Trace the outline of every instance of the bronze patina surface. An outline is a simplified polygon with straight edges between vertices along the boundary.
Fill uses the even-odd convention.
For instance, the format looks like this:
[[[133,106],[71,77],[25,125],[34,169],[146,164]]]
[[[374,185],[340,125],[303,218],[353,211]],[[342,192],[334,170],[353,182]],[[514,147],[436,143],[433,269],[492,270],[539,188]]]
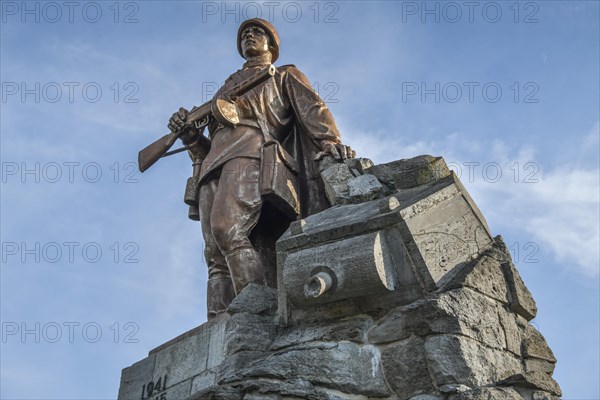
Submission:
[[[275,68],[271,65],[279,56],[280,42],[278,33],[268,21],[256,18],[242,22],[237,34],[237,49],[246,61],[241,69],[231,74],[210,102],[210,114],[204,113],[198,118],[196,109],[206,109],[206,105],[188,111],[183,108],[173,114],[168,123],[169,137],[144,154],[144,160],[162,156],[174,142],[173,137],[181,139],[194,163],[194,175],[188,182],[185,201],[190,205],[190,218],[200,220],[205,244],[204,253],[208,267],[207,307],[209,319],[224,311],[235,296],[249,283],[276,286],[275,242],[296,217],[310,215],[330,207],[318,171],[318,161],[328,154],[338,160],[354,157],[356,152],[341,143],[340,134],[330,111],[302,72],[292,64]],[[208,138],[202,133],[208,128]]]

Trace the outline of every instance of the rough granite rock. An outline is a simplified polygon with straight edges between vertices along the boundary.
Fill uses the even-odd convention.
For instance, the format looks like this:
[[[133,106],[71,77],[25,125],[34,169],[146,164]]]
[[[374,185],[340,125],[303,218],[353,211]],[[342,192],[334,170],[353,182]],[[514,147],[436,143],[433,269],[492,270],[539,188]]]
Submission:
[[[470,337],[493,348],[501,349],[505,348],[505,336],[498,319],[498,308],[496,304],[485,297],[469,289],[460,289],[448,292],[424,302],[417,302],[410,306],[406,307],[407,321],[406,327],[408,331],[412,331],[422,336],[434,334],[452,333]],[[470,307],[463,306],[470,303]]]
[[[384,373],[388,383],[399,398],[406,399],[419,394],[436,391],[431,381],[427,368],[427,363],[424,350],[424,342],[422,338],[413,336],[392,345],[383,350],[381,356]]]
[[[200,391],[187,398],[186,400],[243,400],[243,395],[242,391],[238,388],[231,387],[227,386],[214,386]]]
[[[276,289],[263,285],[252,283],[243,289],[241,293],[237,296],[229,306],[227,311],[231,314],[240,313],[247,313],[259,315],[273,315],[277,308],[277,293]]]
[[[263,316],[244,313],[234,314],[227,322],[225,337],[225,356],[230,355],[243,350],[256,350],[260,351],[267,350],[272,343],[276,328],[272,316]]]
[[[332,205],[345,204],[350,201],[349,194],[348,181],[354,176],[348,167],[345,163],[335,163],[323,171],[321,173],[327,197]]]
[[[283,398],[297,398],[313,400],[325,400],[327,397],[322,394],[317,388],[308,381],[300,379],[292,379],[284,381],[259,379],[255,381],[248,381],[242,382],[243,390],[248,393],[245,396],[265,396],[269,396],[278,399],[282,396],[286,396]]]
[[[357,171],[361,174],[365,174],[367,169],[373,166],[374,165],[373,161],[367,158],[362,158],[358,157],[360,158],[353,158],[344,160],[344,161],[348,167],[352,170],[356,170]]]
[[[515,390],[511,388],[487,387],[483,388],[479,388],[468,391],[452,396],[450,396],[448,400],[523,400],[520,394]]]
[[[549,393],[540,391],[533,391],[531,394],[531,400],[560,400],[560,397],[558,396],[553,395]]]
[[[461,384],[447,384],[439,387],[440,392],[447,394],[463,393],[464,392],[471,390],[471,388],[465,385]]]
[[[420,300],[409,305],[397,308],[393,310],[379,321],[369,333],[369,341],[373,343],[384,343],[403,339],[412,335],[426,336],[434,334],[457,334],[473,338],[490,347],[502,350],[507,347],[505,332],[500,322],[501,315],[506,319],[510,318],[506,311],[497,303],[483,295],[468,288],[460,288]],[[464,307],[467,303],[471,307]]]
[[[537,306],[530,292],[525,285],[516,268],[512,262],[510,261],[502,263],[502,267],[507,283],[509,290],[509,302],[511,309],[529,321],[535,317],[537,313]]]
[[[270,350],[278,350],[286,347],[314,341],[323,341],[328,342],[345,340],[360,343],[366,343],[366,332],[372,323],[372,319],[367,316],[358,316],[356,317],[343,319],[327,324],[320,324],[316,323],[310,324],[294,325],[287,327],[281,327],[276,337],[270,347]]]
[[[439,292],[443,292],[457,288],[464,287],[468,287],[473,289],[500,302],[508,304],[509,298],[508,290],[504,276],[502,271],[501,262],[486,253],[481,257],[472,261],[448,276],[441,282]]]
[[[424,155],[408,159],[403,159],[384,164],[376,165],[365,170],[365,172],[374,175],[389,187],[397,189],[406,189],[427,184],[450,175],[450,171],[442,157],[435,157],[428,155]]]
[[[137,399],[152,384],[152,395],[146,399],[193,400],[373,400],[558,400],[562,392],[551,376],[557,360],[540,332],[528,322],[536,315],[537,307],[518,272],[501,237],[492,238],[487,223],[456,176],[448,171],[443,159],[423,156],[376,166],[369,159],[353,159],[340,162],[326,156],[319,166],[329,197],[337,206],[294,222],[277,243],[278,289],[250,283],[235,299],[224,314],[157,347],[145,359],[123,370],[118,400]],[[159,379],[167,379],[168,385],[155,389]],[[313,291],[328,286],[323,293]],[[384,194],[387,198],[371,200]]]
[[[326,342],[309,345],[301,345],[278,352],[273,352],[266,356],[258,352],[242,352],[234,354],[225,360],[217,375],[217,383],[222,384],[262,377],[284,380],[291,379],[301,379],[309,381],[314,384],[352,394],[359,394],[384,397],[389,395],[389,391],[381,373],[379,352],[374,346],[359,346],[353,343],[344,341],[336,343]],[[362,367],[356,369],[357,364]]]
[[[523,388],[537,389],[551,394],[557,396],[561,396],[562,393],[558,385],[551,376],[542,372],[524,372],[522,373],[516,374],[498,382],[498,385],[503,386],[511,386]]]
[[[510,353],[489,348],[477,341],[466,337],[454,335],[436,335],[428,337],[425,343],[425,348],[429,369],[438,386],[455,383],[460,383],[473,387],[488,385],[506,378],[522,371],[521,361]]]
[[[353,203],[359,203],[373,200],[380,197],[384,194],[384,188],[374,175],[366,174],[354,177],[348,180],[349,201]]]
[[[531,324],[520,322],[519,323],[523,330],[523,341],[522,339],[523,356],[527,358],[535,358],[545,360],[551,363],[556,363],[556,359],[552,351],[548,345],[545,339],[538,330],[534,328]]]

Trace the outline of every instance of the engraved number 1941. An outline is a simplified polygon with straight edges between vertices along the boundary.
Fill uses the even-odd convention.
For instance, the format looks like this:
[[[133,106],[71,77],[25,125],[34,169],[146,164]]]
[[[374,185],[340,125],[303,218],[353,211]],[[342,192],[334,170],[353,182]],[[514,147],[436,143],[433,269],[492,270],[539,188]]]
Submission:
[[[157,395],[151,400],[167,400],[166,396],[167,380],[167,375],[163,375],[165,376],[159,378],[157,382],[151,381],[148,383],[143,385],[141,398],[142,400],[146,399],[150,399],[153,395]]]

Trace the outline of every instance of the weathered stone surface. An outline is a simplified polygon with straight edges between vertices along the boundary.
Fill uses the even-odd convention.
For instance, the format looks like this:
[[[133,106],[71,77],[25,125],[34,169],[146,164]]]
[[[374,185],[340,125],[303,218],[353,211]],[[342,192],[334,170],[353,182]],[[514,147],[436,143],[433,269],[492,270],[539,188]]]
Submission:
[[[319,388],[317,391],[321,397],[317,400],[369,400],[373,398],[362,395],[350,395],[336,390]],[[303,400],[303,398],[293,398],[295,399],[290,398],[289,400]],[[288,400],[287,398],[284,400]]]
[[[278,400],[282,399],[329,400],[334,398],[322,393],[323,391],[314,388],[310,382],[299,380],[294,380],[284,381],[259,379],[255,380],[245,381],[230,385],[213,386],[196,393],[185,400],[203,400],[207,399],[230,400],[256,400],[273,399]],[[348,397],[343,397],[344,400]]]
[[[509,302],[511,309],[530,321],[537,315],[537,306],[530,292],[525,285],[520,275],[512,262],[505,262],[502,264],[502,268],[509,290]]]
[[[506,306],[498,308],[499,321],[502,328],[504,332],[506,339],[506,349],[517,356],[521,356],[521,339],[522,341],[521,329],[518,327],[516,315],[506,310]]]
[[[264,350],[268,349],[273,339],[275,332],[275,326],[272,316],[263,316],[243,313],[241,314],[235,314],[228,320],[225,332],[225,341],[224,354],[227,356],[243,350]]]
[[[243,395],[242,391],[238,388],[233,387],[229,386],[214,386],[203,390],[199,392],[194,393],[185,400],[243,400]]]
[[[274,379],[301,379],[309,381],[313,384],[342,391],[348,393],[378,396],[385,396],[389,394],[380,369],[380,354],[373,346],[362,346],[349,342],[340,342],[336,343],[322,343],[302,345],[266,355],[255,352],[241,352],[228,357],[220,367],[217,379],[218,383],[223,384],[245,380],[255,377],[266,377]]]
[[[525,371],[542,372],[547,374],[552,375],[556,366],[556,363],[545,360],[534,358],[524,358]]]
[[[290,301],[297,306],[309,306],[330,303],[334,301],[366,295],[374,295],[387,292],[394,289],[396,280],[394,264],[391,257],[392,251],[386,239],[386,232],[377,232],[371,233],[320,245],[294,252],[288,255],[283,266],[283,279],[285,290]],[[309,296],[307,290],[313,277],[318,273],[326,274],[330,278],[332,283],[330,288],[322,294],[317,296]]]
[[[462,393],[471,390],[471,388],[465,385],[461,384],[447,384],[439,387],[439,391],[443,393],[448,394]]]
[[[549,393],[544,392],[540,391],[533,391],[531,395],[531,399],[534,400],[560,400],[560,396],[555,396]]]
[[[394,310],[380,320],[375,328],[369,332],[369,341],[373,343],[387,342],[405,338],[413,334],[424,336],[435,334],[454,333],[470,337],[496,349],[504,349],[506,345],[506,338],[499,320],[499,313],[504,311],[492,300],[468,288],[451,291],[420,300],[412,304]]]
[[[406,160],[404,160],[403,171],[393,177],[394,186],[398,189],[406,189],[430,183],[450,175],[450,171],[442,157],[434,157],[425,155]]]
[[[376,177],[369,174],[365,174],[352,178],[348,180],[349,197],[351,202],[358,203],[373,200],[382,196],[384,192],[383,187]]]
[[[431,381],[427,368],[423,339],[414,336],[394,344],[382,351],[381,359],[385,376],[388,383],[399,398],[406,399],[424,392],[436,391]]]
[[[294,311],[288,303],[300,309],[359,296],[373,297],[393,291],[397,292],[399,304],[415,298],[406,299],[401,296],[409,292],[413,295],[437,289],[437,285],[450,273],[460,268],[492,243],[486,225],[467,198],[466,193],[453,174],[431,184],[399,192],[395,196],[394,208],[389,207],[390,199],[375,200],[365,203],[335,207],[303,219],[304,224],[292,234],[289,229],[278,241],[280,287],[279,302],[284,305],[278,309],[281,320],[287,320]],[[347,290],[336,289],[319,297],[306,296],[303,289],[308,280],[318,268],[325,267],[335,270],[334,266],[343,262],[344,266],[344,279],[355,276],[363,276],[364,283]],[[367,241],[363,243],[353,243],[359,237],[366,237],[379,228],[382,234],[393,236],[393,240],[379,240],[379,248]],[[370,257],[370,265],[378,268],[363,268],[363,263],[354,261],[365,259],[366,255]],[[369,276],[378,277],[376,287],[365,278]],[[384,257],[373,257],[374,249]],[[409,288],[409,291],[396,290],[398,287]],[[378,307],[367,301],[362,305]],[[390,257],[391,264],[385,260],[385,255]],[[365,271],[370,271],[372,275],[365,275]],[[351,270],[361,273],[346,273]],[[384,285],[381,277],[386,277]]]
[[[285,381],[275,380],[257,379],[259,380],[251,380],[242,382],[239,386],[243,387],[244,393],[251,393],[250,396],[275,396],[276,399],[296,399],[319,400],[324,400],[328,398],[321,393],[308,381],[300,379],[290,379]]]
[[[210,333],[209,350],[206,365],[206,369],[211,369],[221,364],[225,357],[224,351],[225,343],[225,338],[227,322],[229,316],[226,313],[216,318],[218,319],[210,325]]]
[[[244,395],[243,400],[279,400],[277,399],[281,397],[279,396],[274,394],[270,394],[264,395],[266,394],[248,394]]]
[[[405,322],[404,307],[397,307],[391,311],[377,322],[375,326],[368,332],[368,339],[369,343],[378,344],[392,342],[406,338],[410,336],[405,327],[406,323]]]
[[[155,355],[152,355],[122,370],[121,378],[118,396],[118,400],[138,399],[141,395],[141,385],[148,382],[152,381],[155,362]]]
[[[275,313],[277,306],[277,290],[265,285],[260,285],[253,283],[251,283],[243,289],[242,292],[237,295],[229,306],[227,311],[231,314],[242,313],[247,313],[261,315],[272,315]]]
[[[166,399],[185,399],[189,397],[191,393],[191,386],[192,380],[188,379],[176,385],[170,386],[166,389],[165,394]],[[151,396],[151,398],[156,398],[157,396],[160,400],[159,394]]]
[[[405,202],[402,191],[396,197],[401,205],[400,215],[403,221],[401,225],[403,239],[424,285],[426,290],[433,290],[440,286],[442,280],[449,274],[477,256],[493,242],[482,216],[475,212],[474,206],[466,195],[466,191],[455,176],[452,175],[439,181],[434,184],[407,190],[413,199],[410,205],[402,207]],[[427,196],[414,201],[415,192],[432,190],[439,188]]]
[[[486,254],[472,261],[460,268],[458,268],[441,281],[439,291],[446,291],[461,287],[469,287],[501,302],[508,304],[509,299],[508,290],[502,270],[501,263],[496,259]]]
[[[534,328],[531,324],[519,321],[519,325],[521,326],[523,339],[522,344],[524,357],[529,358],[536,358],[546,360],[552,363],[556,363],[556,359],[552,351],[548,345],[545,339],[538,330]]]
[[[400,216],[395,212],[382,213],[380,209],[391,200],[387,198],[359,204],[352,204],[330,208],[324,211],[307,217],[303,219],[301,234],[291,234],[290,230],[286,231],[278,241],[277,246],[278,253],[311,246],[318,243],[350,237],[359,233],[388,226],[400,221]]]
[[[277,243],[278,290],[251,283],[232,303],[225,314],[154,349],[149,358],[123,371],[119,399],[139,398],[142,385],[168,375],[169,386],[165,393],[168,399],[287,400],[366,400],[376,398],[395,400],[556,400],[561,390],[551,377],[556,361],[543,336],[526,321],[536,315],[535,303],[510,259],[510,255],[500,236],[492,240],[485,220],[458,179],[452,174],[435,176],[431,166],[442,159],[423,157],[395,164],[395,175],[389,171],[387,185],[401,188],[385,199],[368,200],[392,190],[369,173],[378,169],[368,160],[324,161],[319,165],[323,175],[329,174],[329,195],[339,196],[337,206],[295,222]],[[292,301],[295,295],[320,297],[329,291],[346,294],[318,304]],[[323,272],[331,273],[336,282],[320,275],[314,291],[311,278]],[[307,274],[286,279],[300,271]],[[417,167],[398,171],[412,163]],[[384,190],[375,194],[369,187]],[[350,201],[366,201],[355,205]]]
[[[523,399],[519,393],[515,390],[511,388],[486,387],[482,388],[478,388],[455,395],[450,397],[449,400],[521,400]]]
[[[422,394],[420,395],[414,396],[409,399],[410,400],[441,400],[444,398],[427,394]]]
[[[277,350],[282,348],[313,341],[339,341],[344,340],[362,343],[366,343],[366,331],[372,323],[372,318],[365,316],[356,317],[335,321],[325,324],[320,323],[295,325],[281,328],[270,347],[270,350]]]
[[[194,393],[210,388],[215,385],[216,377],[216,373],[212,370],[207,370],[193,378],[192,382],[191,393]]]
[[[560,397],[562,394],[560,387],[549,375],[542,372],[533,372],[525,372],[513,375],[498,382],[498,386],[512,386],[526,388],[537,389]]]
[[[344,162],[352,171],[352,169],[356,170],[361,174],[365,174],[367,169],[373,166],[373,161],[367,158],[362,158],[358,157],[360,158],[353,158],[344,160]]]
[[[345,204],[349,201],[349,195],[348,180],[354,177],[347,165],[343,163],[335,163],[323,171],[321,173],[325,189],[326,195],[332,205]]]
[[[442,157],[435,157],[428,155],[423,155],[413,158],[394,161],[389,163],[376,165],[365,170],[365,172],[375,175],[380,180],[389,186],[398,189],[406,189],[426,184],[447,176],[451,173]]]
[[[495,302],[478,293],[467,288],[450,291],[426,300],[414,303],[405,308],[406,322],[406,330],[423,336],[431,334],[454,333],[470,337],[479,341],[493,348],[504,349],[506,345],[506,341],[503,330],[499,322],[498,307]]]
[[[318,169],[320,174],[321,173],[331,166],[339,163],[339,161],[338,161],[331,156],[325,156],[320,160]]]
[[[156,353],[156,361],[153,376],[153,381],[156,382],[162,377],[167,376],[170,385],[174,385],[189,379],[205,370],[209,352],[210,335],[209,330],[203,330],[198,334],[184,339]]]
[[[490,384],[522,371],[520,361],[509,353],[489,348],[474,340],[467,337],[452,335],[429,336],[424,344],[429,368],[438,386],[446,384],[459,383],[474,387]]]

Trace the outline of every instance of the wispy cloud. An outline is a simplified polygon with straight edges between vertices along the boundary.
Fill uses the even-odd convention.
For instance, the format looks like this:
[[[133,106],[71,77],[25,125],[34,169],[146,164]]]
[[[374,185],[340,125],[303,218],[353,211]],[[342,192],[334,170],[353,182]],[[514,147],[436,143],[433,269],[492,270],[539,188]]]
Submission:
[[[465,134],[451,133],[440,140],[411,142],[399,136],[388,136],[383,132],[358,133],[350,129],[346,132],[345,141],[361,151],[359,155],[371,158],[377,163],[412,157],[422,154],[442,155],[450,166],[456,171],[484,214],[491,226],[519,233],[551,249],[558,263],[587,276],[596,277],[600,272],[599,267],[600,217],[599,213],[600,171],[593,163],[582,163],[581,151],[590,151],[588,146],[598,143],[598,123],[588,132],[583,134],[584,139],[581,146],[575,146],[570,150],[572,163],[560,165],[549,165],[541,161],[534,148],[529,145],[514,146],[497,138],[488,143],[478,139],[468,139]],[[506,235],[510,232],[493,232]]]

